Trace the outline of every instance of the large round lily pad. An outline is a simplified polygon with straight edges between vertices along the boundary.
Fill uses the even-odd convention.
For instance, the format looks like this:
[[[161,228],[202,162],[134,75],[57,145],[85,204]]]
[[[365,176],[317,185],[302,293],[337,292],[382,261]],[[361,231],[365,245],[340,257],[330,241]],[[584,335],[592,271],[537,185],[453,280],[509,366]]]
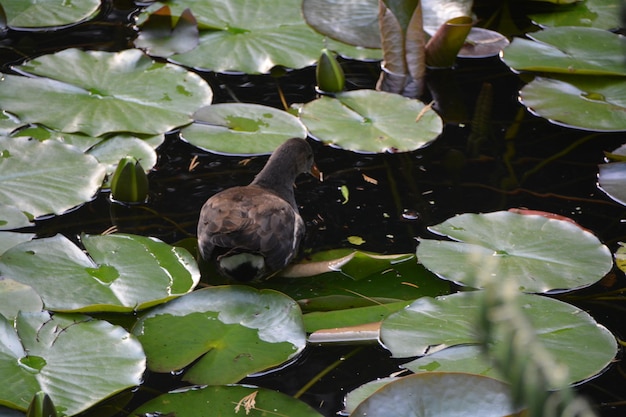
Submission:
[[[69,2],[66,0],[3,0],[2,5],[7,17],[7,24],[13,28],[38,28],[56,26],[63,26],[78,23],[94,16],[99,11],[101,4],[101,0],[84,0],[73,2]]]
[[[234,385],[227,386],[210,386],[199,388],[182,389],[159,396],[149,401],[133,411],[130,415],[137,416],[162,416],[174,414],[178,417],[209,417],[218,416],[222,417],[261,416],[321,417],[322,416],[306,404],[292,397],[273,390],[250,386]]]
[[[539,215],[520,214],[508,211],[500,211],[483,214],[467,213],[453,217],[440,224],[428,228],[432,231],[455,240],[449,241],[424,239],[420,241],[417,251],[418,261],[439,276],[461,284],[477,288],[484,285],[485,276],[496,280],[515,280],[520,291],[533,292],[544,292],[585,287],[600,280],[612,267],[611,252],[593,234],[571,222]]]
[[[181,130],[181,135],[185,140],[198,147],[216,153],[234,155],[256,155],[272,153],[276,148],[291,137],[306,138],[306,128],[298,119],[287,112],[266,106],[256,104],[234,103],[224,103],[209,106],[198,110],[194,115],[195,122]]]
[[[168,372],[177,371],[191,365],[182,378],[193,383],[214,385],[235,383],[252,373],[268,369],[287,361],[304,349],[306,341],[300,310],[295,302],[287,296],[272,290],[258,290],[243,286],[215,286],[192,292],[169,303],[151,310],[139,320],[133,330],[143,345],[148,359],[148,367],[155,372]]]
[[[558,7],[552,8],[541,13],[534,13],[528,16],[537,24],[543,26],[572,26],[591,27],[608,30],[614,29],[620,27],[620,4],[620,0],[586,0],[584,1],[568,1],[568,7]],[[562,2],[553,0],[556,4]]]
[[[510,387],[503,382],[483,376],[461,373],[437,373],[418,374],[399,378],[385,385],[359,404],[349,416],[386,417],[392,415],[407,417],[471,417],[479,415],[483,417],[500,417],[512,415],[518,411],[511,404]]]
[[[556,124],[581,129],[596,131],[626,131],[626,78],[620,77],[561,76],[557,78],[551,78],[537,77],[520,91],[521,102],[532,112]]]
[[[435,367],[437,357],[430,354],[444,353],[447,347],[478,343],[478,337],[476,333],[479,317],[479,306],[483,301],[484,291],[472,291],[434,298],[425,297],[417,300],[405,309],[390,315],[383,321],[380,333],[381,342],[397,357],[421,356],[429,353],[422,361],[422,370],[443,370],[476,371],[475,365],[461,363],[463,359],[470,362],[474,360],[476,352],[470,349],[458,350]],[[617,352],[617,344],[614,336],[604,327],[598,324],[589,314],[570,304],[546,297],[532,294],[519,294],[518,304],[531,323],[539,340],[556,361],[569,369],[568,381],[572,383],[589,378],[599,373],[611,363]],[[483,367],[478,367],[479,371],[488,375],[499,376],[488,364],[483,363]],[[508,341],[500,340],[495,343],[505,343]],[[460,364],[455,368],[455,361]]]
[[[105,167],[93,157],[82,153],[76,148],[53,141],[46,141],[41,143],[36,140],[27,138],[12,138],[0,137],[0,205],[14,207],[32,217],[36,217],[47,214],[60,214],[93,198],[101,185],[105,174]]]
[[[33,395],[39,391],[44,391],[50,396],[59,413],[70,416],[77,414],[116,393],[140,384],[145,367],[145,355],[138,340],[122,328],[101,320],[95,320],[87,316],[76,314],[50,314],[46,312],[18,313],[14,324],[0,315],[0,368],[2,375],[0,382],[0,403],[25,411]]]
[[[426,145],[436,138],[442,131],[443,123],[437,113],[420,101],[411,99],[395,94],[372,90],[357,90],[338,94],[334,98],[322,97],[301,106],[299,117],[309,130],[310,134],[319,140],[352,151],[369,153],[384,152],[402,152],[414,150]]]
[[[117,234],[100,236],[83,235],[81,240],[87,253],[61,235],[29,241],[13,247],[5,252],[0,260],[0,273],[17,281],[31,286],[39,293],[47,309],[55,311],[134,311],[158,304],[191,291],[198,283],[200,276],[194,259],[186,250],[168,245],[155,239],[139,236]]]
[[[212,91],[206,82],[197,75],[175,65],[158,63],[145,56],[140,50],[132,49],[115,53],[69,49],[33,59],[14,69],[29,76],[4,75],[0,80],[0,107],[16,115],[24,122],[41,124],[54,129],[66,132],[81,132],[94,136],[99,136],[105,133],[123,131],[150,134],[160,134],[191,122],[191,116],[198,109],[211,103]]]
[[[612,157],[620,158],[618,160],[604,164],[599,165],[598,184],[600,189],[613,199],[623,205],[626,205],[626,145],[623,145],[612,152]]]

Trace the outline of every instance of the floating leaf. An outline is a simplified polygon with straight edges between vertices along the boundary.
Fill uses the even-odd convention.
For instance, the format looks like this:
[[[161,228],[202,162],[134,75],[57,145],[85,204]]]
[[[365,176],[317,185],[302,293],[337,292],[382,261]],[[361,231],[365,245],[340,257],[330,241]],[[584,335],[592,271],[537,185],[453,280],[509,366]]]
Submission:
[[[626,272],[626,244],[625,244],[621,242],[618,244],[620,245],[615,254],[615,259],[617,267],[621,270],[625,272]]]
[[[322,97],[303,105],[299,113],[300,118],[309,130],[311,135],[323,142],[332,144],[348,150],[370,153],[381,152],[402,152],[414,150],[426,145],[437,137],[442,132],[442,120],[432,109],[428,108],[421,102],[389,93],[371,90],[358,90],[337,94],[336,98]]]
[[[625,206],[626,204],[626,161],[620,161],[618,162],[611,162],[599,165],[598,185],[601,190],[614,200]],[[622,145],[621,147],[613,151],[612,155],[622,157],[626,157],[626,145]]]
[[[478,307],[484,294],[481,290],[438,297],[434,299],[425,297],[417,300],[405,309],[390,315],[383,321],[380,335],[382,343],[389,349],[395,357],[409,357],[435,353],[447,347],[479,343],[475,330],[478,319]],[[591,377],[600,372],[611,363],[617,351],[617,345],[614,337],[607,329],[600,325],[587,313],[572,305],[550,298],[536,295],[520,294],[519,301],[521,307],[533,326],[540,341],[556,360],[569,368],[569,382],[574,383]],[[466,350],[461,353],[469,360],[475,352]],[[494,376],[493,370],[489,366],[481,371]],[[459,370],[468,371],[467,365],[463,365]],[[429,366],[434,370],[434,357]],[[428,363],[429,355],[422,359]],[[451,363],[445,369],[452,370]]]
[[[501,280],[515,280],[521,292],[544,292],[556,290],[567,290],[584,287],[600,280],[612,267],[611,252],[591,233],[570,222],[538,215],[527,215],[504,211],[483,214],[464,214],[453,217],[440,224],[428,228],[432,231],[448,237],[456,241],[421,240],[417,250],[418,260],[427,268],[443,278],[473,287],[480,287],[482,283],[481,272]]]
[[[83,235],[81,240],[88,254],[61,235],[35,240],[18,245],[5,252],[0,260],[0,273],[20,282],[32,286],[41,296],[47,309],[58,311],[134,311],[158,304],[191,291],[199,281],[199,274],[195,261],[186,250],[170,246],[155,239],[139,236],[116,234],[100,236]]]
[[[240,417],[244,415],[257,416],[268,415],[277,416],[322,417],[308,405],[289,396],[269,389],[237,385],[228,386],[210,386],[199,388],[182,389],[159,396],[149,401],[129,414],[135,416],[165,416],[174,414],[178,417],[198,417],[199,410],[207,410],[207,404],[210,404],[209,415],[224,417]]]
[[[503,50],[503,59],[506,64],[518,71],[537,71],[567,74],[615,75],[626,76],[626,67],[623,62],[626,45],[626,37],[603,30],[591,28],[569,27],[558,27],[528,34],[529,39],[515,38],[508,47]]]
[[[24,214],[21,210],[14,206],[10,205],[0,204],[0,230],[9,230],[32,226],[33,225],[30,221],[27,215]]]
[[[116,53],[69,49],[33,59],[15,69],[30,76],[4,75],[0,82],[0,107],[15,114],[24,122],[41,124],[65,132],[82,132],[96,137],[108,132],[124,131],[137,133],[160,134],[191,122],[191,115],[199,108],[211,103],[212,91],[205,81],[197,75],[177,66],[155,62],[147,57],[139,50],[126,50]]]
[[[626,78],[577,76],[567,77],[562,76],[557,78],[549,78],[537,77],[520,91],[521,102],[532,112],[558,125],[596,131],[626,131],[626,119],[623,115],[626,111]]]
[[[460,373],[424,373],[398,378],[380,388],[372,395],[359,404],[349,416],[356,417],[360,416],[377,417],[388,416],[392,406],[394,415],[409,417],[431,416],[436,417],[452,416],[471,417],[479,415],[483,417],[501,417],[511,415],[519,411],[512,407],[508,384],[484,376]]]
[[[151,14],[142,25],[138,36],[134,42],[135,46],[146,50],[149,54],[157,56],[166,57],[176,53],[183,53],[192,50],[197,46],[199,33],[196,20],[192,13],[189,9],[185,9],[174,26],[172,17],[169,6],[166,5]]]
[[[76,148],[53,141],[40,142],[26,138],[0,138],[0,204],[11,206],[34,217],[52,213],[60,214],[93,198],[103,181],[105,169],[93,156],[85,155]]]
[[[143,345],[148,358],[148,367],[155,372],[169,372],[179,370],[190,365],[182,379],[193,383],[213,385],[235,383],[252,373],[261,371],[278,365],[290,359],[304,349],[306,343],[300,310],[295,302],[281,293],[269,290],[258,290],[243,286],[215,286],[196,291],[150,311],[139,320],[133,330]]]
[[[529,14],[529,18],[533,20],[536,24],[543,26],[574,26],[591,27],[608,30],[618,28],[620,25],[619,19],[620,15],[620,7],[619,0],[586,0],[582,2],[575,0],[568,0],[567,2],[560,0],[552,0],[553,3],[568,3],[569,7],[559,7],[540,13]]]
[[[505,36],[497,32],[485,29],[484,28],[472,27],[466,39],[465,43],[457,55],[462,58],[484,58],[498,55],[510,42]]]
[[[76,2],[69,2],[65,0],[3,0],[2,5],[7,16],[9,26],[15,28],[36,28],[56,26],[63,26],[78,23],[88,19],[96,15],[101,6],[101,0],[83,0]]]
[[[8,249],[21,243],[29,241],[35,237],[35,234],[31,233],[22,233],[14,232],[0,231],[0,256]]]
[[[25,312],[40,312],[43,308],[42,300],[35,290],[31,287],[8,278],[0,278],[0,314],[9,320],[14,320],[20,311]]]
[[[181,137],[195,146],[213,152],[230,155],[253,155],[268,154],[272,152],[281,144],[291,137],[306,138],[306,128],[297,118],[286,112],[263,105],[239,103],[222,103],[200,109],[194,115],[195,122],[181,130]]]
[[[0,402],[25,411],[33,395],[42,390],[48,394],[57,408],[57,412],[70,416],[78,414],[115,393],[140,384],[145,367],[145,357],[141,346],[137,340],[122,328],[100,320],[95,320],[87,316],[75,314],[57,314],[51,315],[46,312],[20,313],[13,324],[0,315],[0,367],[3,377],[0,381]]]

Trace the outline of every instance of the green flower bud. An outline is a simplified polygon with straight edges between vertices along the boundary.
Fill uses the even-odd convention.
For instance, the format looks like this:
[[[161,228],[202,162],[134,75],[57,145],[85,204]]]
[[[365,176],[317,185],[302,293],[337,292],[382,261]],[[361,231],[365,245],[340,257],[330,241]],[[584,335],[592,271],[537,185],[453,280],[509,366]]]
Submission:
[[[111,194],[113,199],[125,203],[141,203],[146,200],[148,193],[149,186],[147,176],[143,168],[137,159],[131,156],[126,156],[120,160],[111,180]]]
[[[56,410],[50,397],[45,393],[39,390],[33,397],[26,413],[26,417],[57,417]]]
[[[325,48],[324,48],[318,61],[316,72],[316,80],[318,88],[323,92],[336,93],[343,91],[345,84],[345,76],[341,67],[332,52]]]

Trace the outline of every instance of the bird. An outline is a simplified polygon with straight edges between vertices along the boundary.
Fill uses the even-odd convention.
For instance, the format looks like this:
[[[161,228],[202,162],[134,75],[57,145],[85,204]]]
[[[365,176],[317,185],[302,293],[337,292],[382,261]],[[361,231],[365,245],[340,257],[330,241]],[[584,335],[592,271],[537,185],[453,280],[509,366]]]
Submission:
[[[301,173],[310,173],[320,179],[320,173],[315,164],[312,149],[305,139],[293,138],[283,143],[273,152],[263,168],[248,185],[229,188],[215,194],[204,203],[199,216],[197,231],[198,246],[200,255],[206,262],[215,257],[217,271],[223,276],[239,282],[258,282],[269,278],[287,266],[298,252],[299,245],[305,233],[305,224],[299,213],[294,194],[294,182]]]

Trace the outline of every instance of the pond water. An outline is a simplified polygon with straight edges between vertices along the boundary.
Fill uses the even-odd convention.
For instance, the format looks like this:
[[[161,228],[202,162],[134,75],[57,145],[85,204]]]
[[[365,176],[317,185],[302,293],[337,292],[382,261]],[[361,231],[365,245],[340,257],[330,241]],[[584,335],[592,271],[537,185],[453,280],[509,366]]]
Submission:
[[[517,91],[523,82],[496,58],[473,61],[463,59],[453,73],[432,74],[431,81],[440,78],[454,86],[458,102],[467,108],[470,119],[483,83],[493,85],[493,106],[485,138],[476,154],[467,153],[467,141],[473,130],[469,121],[447,124],[442,135],[426,149],[403,154],[363,155],[332,148],[311,140],[317,164],[324,173],[323,183],[302,175],[297,182],[296,197],[307,225],[306,251],[352,246],[347,237],[357,235],[365,241],[358,249],[383,253],[414,252],[417,238],[430,236],[426,228],[459,213],[496,211],[518,206],[568,216],[592,231],[614,252],[618,242],[626,239],[626,209],[597,188],[597,165],[604,162],[604,154],[623,144],[624,134],[599,134],[558,127],[527,113],[517,101]],[[40,237],[62,232],[73,239],[80,233],[100,233],[115,224],[121,232],[155,236],[171,244],[194,236],[199,209],[207,198],[226,187],[248,183],[265,162],[267,157],[228,157],[204,152],[180,140],[177,132],[170,133],[159,150],[159,162],[150,176],[150,203],[145,207],[127,208],[110,204],[107,193],[67,214],[38,221],[35,230]],[[247,378],[244,382],[294,394],[323,368],[333,369],[299,398],[330,417],[341,410],[344,394],[363,383],[399,370],[399,362],[390,358],[387,351],[377,346],[310,347],[289,367],[264,375]],[[133,34],[128,16],[135,10],[131,1],[117,1],[99,21],[50,34],[10,33],[14,49],[0,49],[3,71],[23,58],[16,51],[32,56],[71,46],[112,50],[126,48]],[[304,103],[316,98],[314,69],[294,70],[281,77],[200,73],[213,87],[215,103],[237,101],[258,103],[281,108],[279,88],[288,103]],[[616,283],[602,283],[563,298],[589,312],[621,339],[626,329],[623,299],[602,300],[601,294],[626,285],[622,273],[615,273]],[[602,375],[578,388],[600,406],[602,416],[622,416],[626,407],[626,382],[619,362]],[[349,88],[373,88],[379,73],[379,63],[342,61]],[[178,386],[176,376],[149,375],[146,384],[160,391]],[[195,156],[200,164],[190,172],[189,165]],[[349,192],[347,202],[339,189],[344,185]]]

